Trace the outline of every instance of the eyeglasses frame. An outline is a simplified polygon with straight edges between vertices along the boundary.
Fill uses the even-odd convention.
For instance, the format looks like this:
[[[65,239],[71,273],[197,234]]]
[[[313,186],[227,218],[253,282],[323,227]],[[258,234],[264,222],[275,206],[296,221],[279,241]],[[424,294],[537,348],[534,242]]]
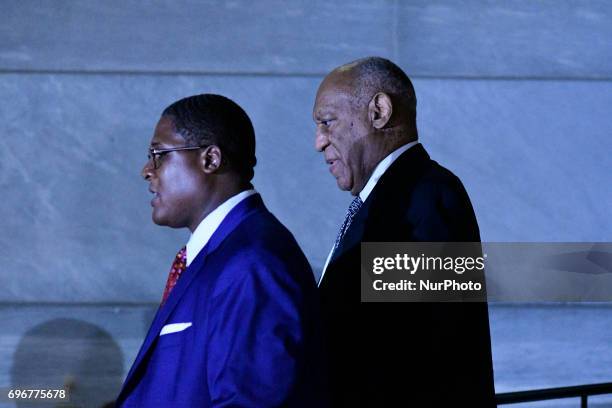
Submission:
[[[158,170],[161,166],[161,160],[164,155],[171,152],[178,151],[196,150],[208,147],[211,145],[202,145],[200,146],[186,146],[170,148],[162,149],[157,149],[150,146],[148,150],[149,152],[147,156],[149,162],[153,161],[153,169]]]

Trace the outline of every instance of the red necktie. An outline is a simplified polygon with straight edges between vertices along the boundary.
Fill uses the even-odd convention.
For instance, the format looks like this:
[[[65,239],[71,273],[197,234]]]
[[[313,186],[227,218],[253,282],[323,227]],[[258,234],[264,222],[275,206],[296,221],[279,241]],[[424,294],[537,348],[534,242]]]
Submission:
[[[167,281],[164,291],[161,304],[163,305],[167,299],[170,293],[176,284],[181,274],[186,268],[186,247],[183,247],[177,254],[173,262]]]

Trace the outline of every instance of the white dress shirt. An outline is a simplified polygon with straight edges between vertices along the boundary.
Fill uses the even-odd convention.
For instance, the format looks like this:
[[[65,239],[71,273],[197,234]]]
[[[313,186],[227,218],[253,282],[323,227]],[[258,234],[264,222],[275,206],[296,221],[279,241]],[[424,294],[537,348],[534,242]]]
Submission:
[[[364,203],[376,185],[378,181],[382,176],[398,157],[410,148],[418,144],[418,141],[413,141],[402,146],[397,149],[384,158],[376,167],[366,184],[359,194],[359,196]],[[320,278],[318,284],[320,284],[334,252],[334,245],[332,248],[327,258]]]
[[[239,193],[226,200],[202,220],[190,237],[186,245],[186,265],[189,266],[208,242],[211,237],[231,210],[242,201],[248,197],[257,193],[253,188]]]

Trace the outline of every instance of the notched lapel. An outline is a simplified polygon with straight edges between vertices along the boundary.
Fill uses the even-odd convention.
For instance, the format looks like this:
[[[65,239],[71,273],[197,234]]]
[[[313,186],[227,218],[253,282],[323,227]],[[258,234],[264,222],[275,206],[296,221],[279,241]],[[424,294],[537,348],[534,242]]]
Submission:
[[[178,302],[192,282],[198,271],[204,264],[207,255],[206,247],[198,254],[199,262],[194,261],[182,274],[176,285],[167,299],[165,304],[159,308],[156,314],[138,354],[128,374],[124,383],[124,387],[131,381],[132,377],[157,339],[162,329]]]

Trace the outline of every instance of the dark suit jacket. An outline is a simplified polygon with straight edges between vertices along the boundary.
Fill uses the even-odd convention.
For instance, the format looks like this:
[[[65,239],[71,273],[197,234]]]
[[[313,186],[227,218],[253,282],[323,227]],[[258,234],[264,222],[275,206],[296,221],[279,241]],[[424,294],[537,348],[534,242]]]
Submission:
[[[325,405],[320,387],[321,371],[317,321],[318,299],[310,266],[290,232],[265,208],[260,196],[256,194],[239,203],[225,218],[208,243],[181,276],[166,302],[158,311],[118,398],[116,406],[125,407],[313,407]],[[185,330],[160,336],[161,328],[171,323],[192,323]]]
[[[404,152],[384,173],[356,216],[330,262],[320,285],[321,302],[330,360],[330,384],[334,407],[494,407],[494,394],[487,303],[360,303],[360,242],[401,242],[480,242],[478,226],[468,195],[457,177],[431,159],[422,146],[418,144]]]

